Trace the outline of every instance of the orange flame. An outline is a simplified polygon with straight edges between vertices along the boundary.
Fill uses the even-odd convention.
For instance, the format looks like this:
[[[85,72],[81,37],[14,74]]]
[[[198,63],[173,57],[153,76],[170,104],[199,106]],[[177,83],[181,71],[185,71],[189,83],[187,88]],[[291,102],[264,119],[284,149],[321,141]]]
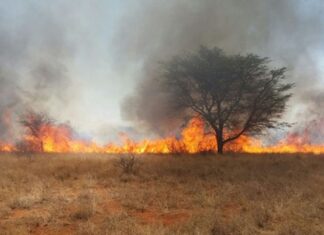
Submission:
[[[196,117],[190,120],[185,128],[182,130],[180,138],[170,137],[153,140],[147,140],[136,141],[132,140],[125,134],[121,134],[122,144],[118,144],[110,143],[104,146],[99,145],[92,141],[78,140],[73,137],[72,129],[66,125],[46,124],[42,127],[38,138],[27,134],[24,138],[24,144],[28,146],[30,150],[38,152],[47,152],[64,153],[68,152],[75,153],[112,153],[116,154],[127,153],[134,153],[138,154],[147,153],[159,154],[178,153],[188,153],[192,154],[202,152],[216,152],[217,148],[215,137],[213,133],[206,133],[205,125],[202,119]],[[324,145],[313,145],[307,142],[307,132],[302,135],[294,134],[289,135],[286,139],[273,146],[264,146],[261,141],[255,138],[243,135],[239,139],[225,146],[227,151],[235,152],[258,153],[308,153],[319,154],[324,153]],[[0,152],[25,151],[20,149],[15,148],[14,145],[0,143]]]
[[[16,150],[16,149],[13,145],[6,143],[1,143],[0,141],[0,152],[15,152]]]

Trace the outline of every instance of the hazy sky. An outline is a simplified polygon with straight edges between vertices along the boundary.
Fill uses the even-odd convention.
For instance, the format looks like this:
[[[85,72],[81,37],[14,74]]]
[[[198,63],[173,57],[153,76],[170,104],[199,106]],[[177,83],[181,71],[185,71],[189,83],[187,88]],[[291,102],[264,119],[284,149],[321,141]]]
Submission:
[[[244,0],[240,1],[210,0],[197,1],[193,0],[158,1],[140,0],[20,0],[0,0],[0,67],[3,78],[0,99],[9,101],[5,105],[17,104],[22,99],[20,106],[29,105],[48,111],[58,120],[68,120],[81,131],[101,137],[113,132],[111,128],[128,125],[120,116],[120,106],[125,97],[136,93],[138,81],[146,78],[151,74],[151,70],[158,61],[188,50],[195,50],[199,45],[218,46],[231,53],[240,53],[253,52],[269,57],[279,65],[287,66],[292,80],[297,83],[296,90],[298,94],[289,113],[290,118],[302,109],[303,105],[310,106],[314,99],[319,108],[323,106],[324,69],[324,5],[322,0],[289,0],[285,1],[273,0]],[[316,97],[309,102],[304,97],[311,93]]]

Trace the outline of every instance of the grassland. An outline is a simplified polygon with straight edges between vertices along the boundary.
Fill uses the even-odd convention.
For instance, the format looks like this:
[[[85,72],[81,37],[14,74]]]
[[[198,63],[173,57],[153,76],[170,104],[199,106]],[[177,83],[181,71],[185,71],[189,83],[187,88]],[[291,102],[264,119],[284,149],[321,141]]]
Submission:
[[[236,155],[214,156],[137,156],[133,166],[130,158],[124,156],[122,162],[119,156],[89,155],[50,155],[26,156],[0,155],[0,235],[13,234],[122,234],[218,234],[222,235],[231,234],[309,234],[324,234],[324,156],[308,156],[304,155],[286,156],[273,155],[263,156]]]

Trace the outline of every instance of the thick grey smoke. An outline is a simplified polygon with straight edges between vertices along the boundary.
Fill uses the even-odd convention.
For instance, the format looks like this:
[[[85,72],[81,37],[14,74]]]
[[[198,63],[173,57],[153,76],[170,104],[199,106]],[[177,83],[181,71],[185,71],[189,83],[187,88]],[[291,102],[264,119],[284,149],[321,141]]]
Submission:
[[[61,106],[67,101],[67,97],[69,81],[67,70],[65,64],[70,59],[73,54],[72,47],[67,40],[65,24],[55,17],[58,9],[48,9],[44,6],[40,4],[36,5],[30,3],[26,5],[20,2],[20,7],[16,7],[15,3],[10,1],[5,1],[0,4],[0,15],[1,19],[0,28],[0,112],[2,116],[0,119],[0,140],[8,141],[17,137],[17,116],[26,109],[32,108],[41,111],[49,111],[53,104],[61,102]],[[10,11],[14,6],[15,10]]]
[[[154,79],[159,75],[159,62],[166,60],[175,55],[195,50],[201,45],[218,46],[228,53],[242,53],[251,52],[270,57],[276,66],[288,66],[291,79],[296,82],[295,96],[291,103],[291,110],[287,115],[287,119],[293,119],[306,113],[305,108],[312,114],[307,117],[317,118],[324,115],[316,108],[323,104],[323,72],[319,69],[324,57],[324,28],[323,1],[282,0],[176,0],[172,1],[130,0],[121,1],[89,0],[72,1],[60,0],[53,1],[49,0],[1,0],[0,8],[0,140],[11,139],[17,135],[17,115],[28,108],[47,113],[60,121],[71,120],[72,125],[91,136],[100,135],[104,142],[109,134],[120,130],[116,126],[123,125],[118,116],[119,101],[126,93],[131,94],[122,101],[121,109],[123,118],[137,124],[133,126],[161,134],[179,127],[183,120],[183,116],[173,118],[172,97],[167,96],[161,92]]]
[[[142,69],[141,78],[134,92],[123,101],[122,108],[122,113],[125,119],[140,123],[150,129],[160,131],[165,127],[169,127],[170,105],[170,97],[166,97],[159,93],[159,88],[154,79],[158,74],[158,62],[166,60],[175,55],[195,50],[201,45],[221,47],[227,53],[246,53],[250,52],[272,58],[274,66],[288,66],[290,79],[296,83],[295,96],[290,105],[290,111],[286,118],[295,121],[297,113],[302,112],[303,104],[306,108],[323,106],[323,98],[324,86],[320,82],[320,74],[318,61],[324,57],[324,19],[323,14],[324,2],[320,0],[307,1],[297,0],[245,0],[241,1],[231,0],[206,0],[198,1],[192,0],[158,1],[141,0],[131,6],[132,11],[126,10],[121,29],[116,35],[116,52],[123,63],[116,66],[136,64]]]

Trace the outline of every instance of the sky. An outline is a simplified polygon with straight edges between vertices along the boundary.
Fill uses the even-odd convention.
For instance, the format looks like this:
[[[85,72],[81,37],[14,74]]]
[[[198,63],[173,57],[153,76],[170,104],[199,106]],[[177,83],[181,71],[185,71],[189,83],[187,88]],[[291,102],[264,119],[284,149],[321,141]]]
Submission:
[[[159,1],[141,0],[55,0],[1,0],[0,5],[0,98],[2,102],[0,109],[2,113],[8,106],[16,112],[27,106],[48,112],[58,121],[69,121],[78,131],[105,141],[120,130],[137,123],[139,119],[147,120],[145,114],[131,114],[124,104],[127,100],[138,97],[139,86],[152,77],[159,61],[167,59],[177,54],[198,49],[199,45],[217,46],[229,53],[246,53],[251,52],[270,57],[276,66],[287,66],[290,79],[296,83],[295,96],[291,103],[285,118],[293,121],[311,107],[316,114],[323,105],[324,69],[324,3],[320,0],[289,0],[285,1],[273,0],[245,0],[241,1],[209,0],[196,1],[192,0]],[[144,98],[145,102],[150,102],[152,95]],[[138,106],[146,105],[139,102]]]

